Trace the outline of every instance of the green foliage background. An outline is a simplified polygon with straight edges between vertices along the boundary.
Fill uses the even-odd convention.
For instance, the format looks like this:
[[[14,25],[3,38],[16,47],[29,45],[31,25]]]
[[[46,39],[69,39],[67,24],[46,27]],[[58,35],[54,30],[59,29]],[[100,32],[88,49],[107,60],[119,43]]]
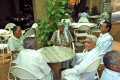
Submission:
[[[40,48],[41,47],[49,46],[51,43],[50,44],[50,39],[54,31],[57,30],[57,25],[59,21],[60,23],[61,19],[65,19],[66,18],[65,13],[71,13],[72,11],[67,7],[68,1],[69,0],[47,0],[45,7],[46,9],[45,17],[44,15],[42,19],[38,21],[38,28],[36,32],[36,36],[40,44]]]

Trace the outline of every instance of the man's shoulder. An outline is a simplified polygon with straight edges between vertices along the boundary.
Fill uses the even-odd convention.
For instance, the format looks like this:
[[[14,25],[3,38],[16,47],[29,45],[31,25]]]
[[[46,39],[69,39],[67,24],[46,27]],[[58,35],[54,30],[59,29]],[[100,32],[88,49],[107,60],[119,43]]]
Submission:
[[[8,39],[8,43],[12,41],[14,41],[14,36],[12,36]]]
[[[19,54],[24,55],[25,54],[32,55],[34,57],[41,56],[41,53],[35,50],[31,49],[22,49]]]
[[[108,33],[104,34],[103,36],[102,32],[98,38],[100,38],[102,35],[104,39],[109,40],[113,40],[113,37]]]
[[[107,39],[112,40],[113,40],[113,38],[108,32],[107,37]]]

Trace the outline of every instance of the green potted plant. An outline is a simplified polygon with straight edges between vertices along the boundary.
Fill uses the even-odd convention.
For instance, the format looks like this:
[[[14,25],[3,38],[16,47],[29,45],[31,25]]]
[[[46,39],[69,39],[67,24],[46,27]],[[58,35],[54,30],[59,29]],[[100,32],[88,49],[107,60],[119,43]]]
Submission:
[[[60,20],[66,18],[65,13],[71,13],[72,11],[68,8],[66,8],[67,4],[68,4],[68,0],[54,0],[50,1],[52,0],[47,0],[47,2],[45,6],[46,10],[45,16],[40,20],[38,22],[38,28],[36,32],[36,36],[40,44],[40,47],[44,47],[50,45],[50,39],[53,33],[57,28],[57,26],[58,22],[62,21]]]

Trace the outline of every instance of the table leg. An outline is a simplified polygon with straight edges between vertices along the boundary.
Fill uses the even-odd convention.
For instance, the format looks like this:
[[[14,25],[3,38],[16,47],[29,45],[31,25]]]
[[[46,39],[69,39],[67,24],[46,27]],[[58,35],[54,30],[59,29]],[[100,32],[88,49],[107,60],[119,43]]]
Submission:
[[[60,70],[62,67],[58,64],[60,63],[50,63],[48,64],[54,72],[56,77],[56,80],[61,80]]]

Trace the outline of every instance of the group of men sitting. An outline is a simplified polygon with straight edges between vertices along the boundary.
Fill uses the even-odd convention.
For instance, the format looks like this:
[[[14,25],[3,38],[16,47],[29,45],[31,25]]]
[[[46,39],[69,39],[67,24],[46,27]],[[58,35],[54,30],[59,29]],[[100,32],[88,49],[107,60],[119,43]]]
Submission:
[[[70,62],[69,61],[63,62],[65,64],[62,64],[66,69],[61,72],[62,78],[66,77],[67,75],[68,80],[94,80],[94,78],[95,72],[83,74],[81,77],[80,75],[87,64],[88,63],[92,62],[95,59],[102,56],[101,55],[101,54],[104,55],[103,60],[105,67],[105,68],[101,77],[101,80],[119,80],[120,78],[120,52],[118,51],[110,51],[112,50],[113,40],[112,36],[109,33],[110,29],[111,31],[112,26],[110,22],[104,22],[101,26],[100,28],[101,32],[100,36],[97,38],[96,36],[92,35],[88,35],[85,40],[85,47],[86,51],[83,53],[77,53],[74,57],[72,63],[73,68],[69,68],[69,67],[65,65]],[[45,59],[39,51],[36,51],[39,49],[37,40],[33,37],[27,37],[27,38],[23,40],[20,26],[15,26],[13,29],[13,36],[10,37],[8,41],[8,45],[11,52],[15,55],[16,63],[19,66],[27,69],[33,73],[38,79],[45,80],[52,80],[53,78],[53,76],[51,74],[51,69],[48,65]],[[59,22],[58,25],[58,30],[56,30],[53,34],[51,39],[51,43],[54,45],[59,46],[69,47],[72,41],[73,42],[74,40],[70,32],[68,31],[70,30],[65,30],[64,27],[65,27],[63,22]]]

